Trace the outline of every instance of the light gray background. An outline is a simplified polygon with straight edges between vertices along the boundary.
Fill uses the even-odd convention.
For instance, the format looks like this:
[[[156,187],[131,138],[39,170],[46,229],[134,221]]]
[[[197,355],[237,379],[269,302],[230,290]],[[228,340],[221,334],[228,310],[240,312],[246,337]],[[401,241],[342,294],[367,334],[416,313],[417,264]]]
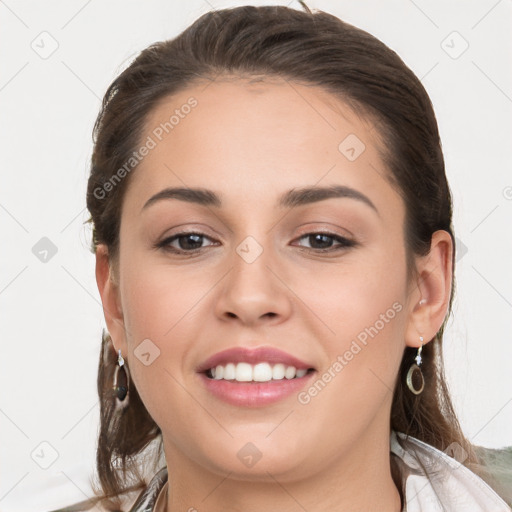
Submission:
[[[174,37],[206,10],[249,3],[196,0],[105,1],[93,0],[30,2],[0,0],[0,54],[1,162],[0,212],[2,236],[0,287],[1,332],[0,459],[0,511],[41,511],[84,499],[90,492],[88,478],[93,469],[98,417],[96,376],[103,316],[94,277],[94,257],[89,251],[90,229],[85,227],[85,190],[92,144],[91,131],[103,93],[111,81],[137,53],[152,42]],[[308,6],[325,10],[375,35],[396,51],[423,81],[437,112],[455,208],[455,227],[461,255],[456,273],[458,294],[446,337],[446,370],[464,431],[474,443],[494,447],[512,445],[512,335],[511,331],[512,285],[511,255],[512,184],[511,161],[512,103],[511,38],[512,4],[510,0],[449,1],[405,0],[320,1],[309,1]],[[55,245],[58,252],[43,263],[31,250],[45,236]],[[272,2],[249,2],[257,6]]]

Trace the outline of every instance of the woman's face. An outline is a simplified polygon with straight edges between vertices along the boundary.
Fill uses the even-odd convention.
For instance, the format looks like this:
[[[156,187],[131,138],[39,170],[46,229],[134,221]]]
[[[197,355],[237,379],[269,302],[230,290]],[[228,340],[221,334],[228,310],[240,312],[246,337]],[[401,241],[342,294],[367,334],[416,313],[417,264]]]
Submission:
[[[376,128],[356,115],[347,105],[322,90],[281,81],[253,83],[240,79],[194,85],[160,103],[150,115],[140,145],[148,147],[132,177],[122,205],[119,263],[119,321],[109,326],[116,348],[122,349],[143,402],[162,431],[167,462],[185,459],[200,467],[224,475],[229,471],[239,478],[268,478],[268,471],[282,482],[309,475],[334,465],[341,456],[360,462],[363,451],[388,454],[389,418],[394,385],[405,344],[415,342],[409,334],[411,305],[420,298],[418,290],[407,282],[403,201],[385,177],[387,172],[379,155]],[[214,379],[207,368],[218,365]],[[181,193],[161,191],[179,187]]]

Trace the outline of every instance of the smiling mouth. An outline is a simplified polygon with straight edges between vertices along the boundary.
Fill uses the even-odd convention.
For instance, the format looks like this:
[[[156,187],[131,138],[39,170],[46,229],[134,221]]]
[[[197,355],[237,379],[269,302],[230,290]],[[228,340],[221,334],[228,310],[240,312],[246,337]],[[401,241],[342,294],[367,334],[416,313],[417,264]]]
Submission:
[[[273,364],[266,362],[252,364],[245,362],[240,362],[236,363],[228,363],[224,365],[218,365],[209,369],[204,373],[209,379],[216,380],[223,380],[235,382],[266,382],[299,379],[315,371],[314,368],[302,368],[298,369],[294,366],[281,363]]]

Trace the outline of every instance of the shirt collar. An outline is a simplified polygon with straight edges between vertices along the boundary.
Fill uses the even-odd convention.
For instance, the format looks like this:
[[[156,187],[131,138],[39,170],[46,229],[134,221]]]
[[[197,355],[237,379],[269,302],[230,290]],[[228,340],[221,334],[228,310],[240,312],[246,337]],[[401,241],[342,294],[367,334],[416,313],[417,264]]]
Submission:
[[[390,452],[397,457],[405,490],[405,500],[404,512],[512,512],[512,510],[487,483],[459,462],[463,462],[465,453],[461,447],[455,443],[449,446],[446,451],[453,453],[453,457],[415,438],[395,431],[391,431],[390,440]],[[129,512],[152,512],[159,493],[168,479],[167,468],[163,467],[153,478],[131,508]]]
[[[441,451],[434,447],[415,438],[392,430],[390,438],[390,451],[398,457],[405,491],[405,512],[421,512],[427,510],[431,512],[511,512],[510,508],[486,482],[461,463],[466,459],[466,454],[461,446],[453,442],[445,451]],[[452,453],[453,457],[447,454]]]

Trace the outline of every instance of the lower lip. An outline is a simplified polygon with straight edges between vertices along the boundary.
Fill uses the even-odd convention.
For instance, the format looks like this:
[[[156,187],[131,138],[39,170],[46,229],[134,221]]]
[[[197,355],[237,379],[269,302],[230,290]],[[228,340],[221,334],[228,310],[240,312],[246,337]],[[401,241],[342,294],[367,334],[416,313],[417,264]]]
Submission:
[[[230,381],[221,379],[217,380],[209,378],[203,372],[199,375],[207,390],[216,397],[228,403],[236,406],[255,407],[263,406],[278,402],[292,395],[297,393],[306,386],[316,372],[312,372],[307,374],[303,377],[291,379],[273,380],[266,382],[246,382]]]

